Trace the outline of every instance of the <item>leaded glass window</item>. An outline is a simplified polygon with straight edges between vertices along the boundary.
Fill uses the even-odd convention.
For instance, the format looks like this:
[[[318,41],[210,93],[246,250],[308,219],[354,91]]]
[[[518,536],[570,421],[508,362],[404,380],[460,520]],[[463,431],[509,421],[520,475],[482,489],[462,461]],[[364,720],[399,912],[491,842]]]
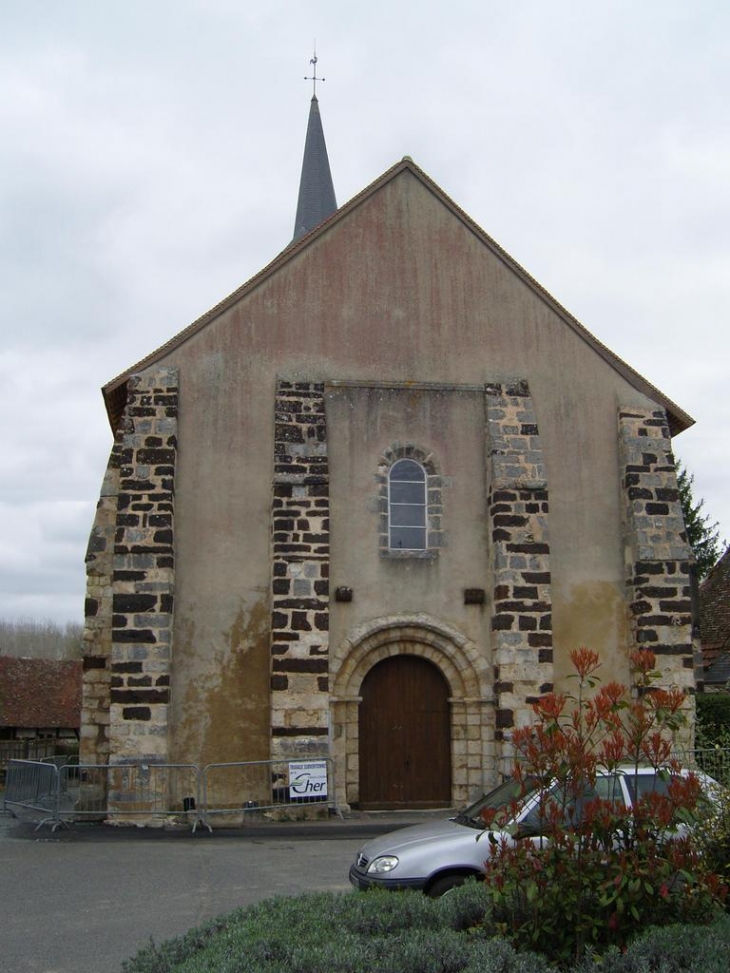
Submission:
[[[394,550],[426,550],[426,472],[419,463],[409,459],[398,460],[390,469],[388,481],[389,487],[388,507],[389,521],[389,549]]]

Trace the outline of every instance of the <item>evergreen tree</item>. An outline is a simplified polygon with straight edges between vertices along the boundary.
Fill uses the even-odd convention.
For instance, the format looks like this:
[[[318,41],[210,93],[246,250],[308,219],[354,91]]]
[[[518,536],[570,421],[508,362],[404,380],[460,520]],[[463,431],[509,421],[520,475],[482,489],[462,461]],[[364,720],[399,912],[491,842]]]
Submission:
[[[724,544],[720,541],[719,524],[711,521],[709,515],[703,513],[704,499],[695,502],[693,495],[694,475],[688,472],[679,460],[676,464],[680,500],[687,534],[687,540],[692,548],[696,560],[698,580],[704,579],[712,569],[724,550]]]

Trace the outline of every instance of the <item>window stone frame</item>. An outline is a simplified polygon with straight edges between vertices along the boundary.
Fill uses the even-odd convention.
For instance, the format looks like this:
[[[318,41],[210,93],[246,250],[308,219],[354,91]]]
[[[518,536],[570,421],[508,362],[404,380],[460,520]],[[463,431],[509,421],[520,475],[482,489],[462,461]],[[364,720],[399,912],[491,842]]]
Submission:
[[[380,456],[376,480],[379,489],[377,498],[379,518],[378,533],[379,555],[384,558],[393,559],[432,559],[438,557],[439,550],[446,546],[446,538],[443,526],[443,492],[445,480],[432,452],[413,442],[392,443]],[[389,545],[389,475],[393,464],[404,459],[413,460],[424,469],[426,476],[426,547],[422,550],[409,550],[391,549]]]

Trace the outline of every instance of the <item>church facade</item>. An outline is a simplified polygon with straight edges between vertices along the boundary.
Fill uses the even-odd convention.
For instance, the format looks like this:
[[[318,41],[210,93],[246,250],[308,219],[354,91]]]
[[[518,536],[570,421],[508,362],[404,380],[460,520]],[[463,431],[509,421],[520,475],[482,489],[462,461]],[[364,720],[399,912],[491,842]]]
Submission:
[[[603,677],[629,682],[629,653],[641,647],[656,651],[663,683],[694,690],[690,597],[691,554],[684,532],[670,441],[693,420],[597,340],[483,231],[408,157],[400,161],[347,204],[336,210],[316,98],[312,101],[294,242],[266,268],[185,330],[109,383],[103,390],[114,439],[88,548],[81,760],[94,763],[205,763],[332,756],[340,803],[370,807],[446,806],[467,801],[508,771],[513,728],[530,722],[532,700],[567,683],[570,649],[586,644],[601,654]]]

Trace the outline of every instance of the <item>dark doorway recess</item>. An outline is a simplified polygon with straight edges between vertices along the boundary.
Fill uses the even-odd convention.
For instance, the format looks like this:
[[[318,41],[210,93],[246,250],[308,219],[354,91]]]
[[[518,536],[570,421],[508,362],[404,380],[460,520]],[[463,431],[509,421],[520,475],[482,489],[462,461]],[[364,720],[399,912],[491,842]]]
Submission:
[[[451,803],[451,779],[449,686],[439,669],[431,662],[419,656],[399,655],[381,661],[370,670],[362,683],[359,725],[360,807],[368,808],[448,807]]]

